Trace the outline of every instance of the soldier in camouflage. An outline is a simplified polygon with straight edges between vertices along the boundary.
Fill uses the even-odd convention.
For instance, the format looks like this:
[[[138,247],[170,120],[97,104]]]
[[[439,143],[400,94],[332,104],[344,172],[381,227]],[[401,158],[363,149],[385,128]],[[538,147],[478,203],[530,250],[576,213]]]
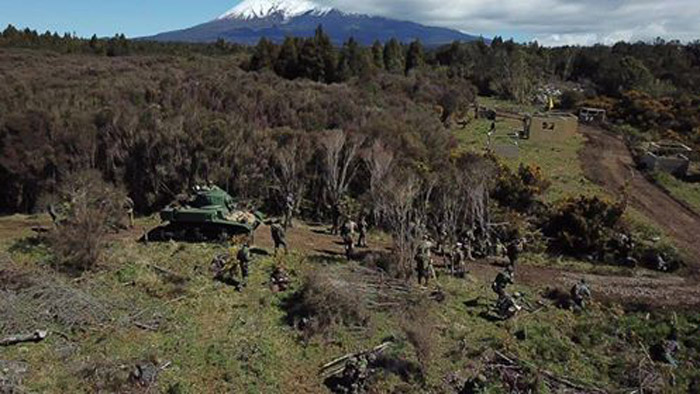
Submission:
[[[270,284],[273,292],[282,292],[286,291],[291,281],[287,272],[285,268],[281,265],[277,265],[272,272],[270,276]]]
[[[471,261],[474,261],[473,253],[474,245],[476,242],[476,238],[473,230],[469,229],[466,234],[463,245],[464,247],[465,258]]]
[[[500,317],[507,319],[515,315],[521,308],[515,301],[515,299],[504,290],[500,290],[499,297],[496,303],[496,310]]]
[[[345,232],[342,236],[343,243],[346,257],[347,261],[351,260],[353,253],[354,249],[354,245],[352,236],[350,232]]]
[[[418,251],[416,257],[416,269],[418,276],[418,281],[419,285],[423,283],[423,281],[426,286],[428,283],[432,268],[431,253],[432,244],[426,236],[423,241],[419,246]]]
[[[249,267],[251,260],[250,249],[248,243],[244,243],[244,245],[239,250],[237,254],[237,258],[241,275],[241,285],[246,288],[249,274]]]
[[[365,215],[361,215],[358,221],[357,226],[358,231],[359,235],[358,236],[357,247],[362,247],[367,248],[367,234],[368,224]]]
[[[128,223],[129,229],[133,228],[134,226],[134,209],[135,205],[133,200],[130,197],[126,196],[124,201],[123,203],[123,207],[127,216]]]
[[[450,260],[451,260],[450,271],[452,275],[460,277],[464,277],[466,272],[465,261],[465,256],[463,248],[465,246],[461,243],[457,243],[455,247],[453,247]]]
[[[515,269],[519,256],[523,249],[523,243],[521,239],[516,237],[511,243],[509,243],[506,249],[506,253],[509,261],[509,265],[514,269]]]
[[[274,244],[275,251],[275,255],[277,255],[279,248],[284,248],[285,253],[289,252],[288,251],[288,246],[286,240],[286,233],[283,227],[279,223],[279,221],[274,221],[271,225],[270,230],[271,228],[271,236],[273,240]]]
[[[574,304],[574,308],[583,310],[585,309],[586,303],[591,297],[591,292],[585,280],[586,279],[582,279],[572,287],[570,292],[571,294],[571,298]]]
[[[500,296],[505,291],[508,286],[514,283],[514,272],[510,266],[503,271],[498,273],[492,284],[492,290]]]
[[[285,203],[284,214],[285,215],[284,222],[284,228],[286,229],[292,227],[293,223],[293,218],[295,203],[294,195],[291,192],[286,195],[285,199]]]
[[[676,358],[676,354],[680,349],[680,345],[678,339],[677,329],[674,327],[669,335],[662,343],[662,361],[667,363],[674,367],[678,367],[678,362]]]
[[[54,204],[48,204],[47,209],[47,211],[51,218],[54,227],[58,227],[59,223],[58,213],[57,212]]]
[[[367,380],[370,374],[370,365],[374,356],[371,354],[363,354],[350,357],[346,362],[342,374],[339,390],[340,393],[355,394],[364,393],[366,390]]]

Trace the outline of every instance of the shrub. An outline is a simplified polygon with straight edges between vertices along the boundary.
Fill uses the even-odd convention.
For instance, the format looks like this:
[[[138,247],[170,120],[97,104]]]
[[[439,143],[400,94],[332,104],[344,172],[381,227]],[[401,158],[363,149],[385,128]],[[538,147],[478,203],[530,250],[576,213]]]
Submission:
[[[358,295],[354,290],[353,284],[341,279],[336,279],[327,273],[319,271],[314,271],[305,278],[301,289],[287,300],[287,321],[302,329],[307,337],[322,333],[336,325],[355,326],[365,326],[370,318],[363,302],[358,299]]]
[[[57,262],[61,267],[73,271],[81,272],[90,269],[102,260],[108,231],[116,226],[124,217],[123,204],[126,198],[124,192],[105,182],[97,171],[84,171],[72,174],[65,180],[60,189],[61,204],[66,217],[50,235],[49,240]]]
[[[610,238],[612,231],[617,225],[624,211],[624,205],[620,203],[613,203],[596,197],[580,196],[579,197],[566,199],[551,215],[544,229],[545,235],[552,238],[552,246],[561,252],[576,256],[593,253],[601,252]]]
[[[560,105],[561,109],[567,110],[571,110],[576,109],[579,105],[585,98],[584,94],[582,92],[575,90],[566,90],[561,96],[560,101]]]
[[[416,357],[421,367],[423,375],[427,375],[427,369],[431,362],[435,354],[436,339],[437,333],[431,313],[430,301],[423,300],[410,308],[403,322],[402,327],[408,341],[413,347],[415,351]]]
[[[493,192],[493,198],[498,201],[501,206],[525,213],[530,211],[533,207],[538,196],[542,193],[550,186],[550,182],[545,179],[540,167],[520,164],[517,173],[506,166],[502,164],[496,186]]]

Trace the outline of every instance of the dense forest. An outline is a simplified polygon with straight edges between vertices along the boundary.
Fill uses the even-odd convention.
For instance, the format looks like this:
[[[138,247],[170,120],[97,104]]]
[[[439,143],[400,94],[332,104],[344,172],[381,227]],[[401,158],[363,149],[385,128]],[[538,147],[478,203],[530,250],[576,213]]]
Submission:
[[[82,39],[70,35],[44,34],[8,27],[0,36],[0,206],[4,212],[30,212],[40,210],[51,200],[62,177],[84,168],[98,169],[108,181],[124,186],[141,213],[154,212],[199,181],[214,180],[239,197],[259,206],[275,207],[285,193],[304,194],[311,207],[330,207],[344,195],[362,199],[373,189],[369,176],[355,176],[372,170],[364,157],[379,146],[424,180],[450,166],[454,141],[447,126],[452,117],[464,116],[477,94],[534,103],[545,86],[558,86],[557,105],[568,110],[584,104],[606,107],[615,123],[628,124],[651,138],[674,138],[700,146],[700,43],[682,44],[678,42],[622,43],[611,46],[545,48],[534,43],[522,45],[496,37],[489,43],[479,41],[426,49],[418,41],[405,45],[395,41],[361,48],[353,39],[336,49],[320,26],[314,38],[288,39],[280,46],[263,39],[252,49],[220,42],[209,45],[167,44],[127,40],[122,34],[110,39]],[[352,166],[328,188],[325,140],[331,131],[341,131],[344,137],[336,153]]]

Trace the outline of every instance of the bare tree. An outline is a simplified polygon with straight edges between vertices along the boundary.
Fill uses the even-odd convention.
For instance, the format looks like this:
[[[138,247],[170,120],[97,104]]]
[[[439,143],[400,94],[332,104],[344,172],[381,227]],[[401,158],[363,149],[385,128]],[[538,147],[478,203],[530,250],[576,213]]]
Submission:
[[[280,198],[285,198],[289,195],[293,196],[294,202],[294,211],[298,210],[306,187],[306,183],[304,175],[308,158],[308,152],[303,145],[298,139],[293,139],[290,143],[276,150],[273,154],[272,163],[273,161],[273,176],[275,183],[275,187],[279,194]]]
[[[455,242],[462,232],[472,229],[479,229],[481,233],[485,233],[488,221],[488,206],[490,185],[496,170],[492,163],[482,157],[470,154],[457,157],[450,165],[449,168],[443,169],[434,199],[433,214],[435,218],[441,222],[446,233],[446,242]]]
[[[378,206],[384,220],[384,225],[388,228],[393,240],[397,271],[398,275],[407,278],[411,276],[413,265],[413,259],[416,254],[420,237],[420,225],[423,221],[423,210],[416,208],[420,205],[422,188],[421,181],[414,173],[399,171],[390,176],[381,185],[377,199]]]
[[[378,216],[379,212],[378,207],[381,196],[381,187],[392,169],[394,162],[394,154],[385,144],[378,140],[375,140],[371,147],[364,152],[363,159],[370,175],[370,185],[369,194],[374,207],[375,223],[379,220]]]
[[[346,194],[348,187],[357,172],[358,162],[357,158],[364,140],[364,136],[354,135],[350,135],[346,132],[341,130],[330,130],[323,133],[319,140],[320,148],[322,153],[323,175],[324,183],[327,197],[334,210],[337,211],[342,197]],[[334,216],[334,227],[337,226],[337,218]]]

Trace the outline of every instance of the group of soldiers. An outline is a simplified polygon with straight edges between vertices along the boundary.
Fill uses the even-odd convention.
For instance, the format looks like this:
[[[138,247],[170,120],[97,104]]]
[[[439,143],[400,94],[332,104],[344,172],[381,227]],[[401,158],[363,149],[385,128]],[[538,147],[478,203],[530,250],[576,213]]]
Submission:
[[[212,266],[215,272],[215,278],[224,282],[233,284],[240,292],[247,286],[250,270],[250,266],[253,260],[249,242],[245,242],[236,252],[233,245],[231,246],[232,250],[224,254],[215,257],[212,263]],[[286,291],[290,283],[290,279],[285,267],[278,263],[273,269],[270,275],[269,282],[271,289],[276,292],[281,292]],[[272,220],[270,224],[271,237],[274,244],[274,255],[277,256],[280,250],[288,253],[288,247],[286,237],[286,231],[279,220]]]
[[[368,248],[367,239],[368,223],[365,215],[361,213],[356,222],[346,217],[342,225],[339,230],[340,235],[343,243],[346,259],[351,260],[354,253],[355,247],[362,248]],[[354,238],[357,233],[357,242]]]
[[[451,275],[458,277],[464,277],[467,272],[466,261],[474,261],[478,258],[486,258],[490,256],[507,257],[511,267],[515,267],[524,246],[524,241],[516,236],[506,245],[497,237],[486,236],[482,237],[476,235],[474,230],[467,231],[460,241],[449,247],[446,240],[447,236],[444,227],[440,227],[437,232],[438,236],[437,242],[433,242],[426,234],[417,247],[417,252],[415,257],[416,269],[419,284],[427,284],[430,277],[435,275],[432,257],[432,250],[436,249],[437,253],[446,257],[447,267]]]
[[[419,285],[427,285],[431,277],[436,278],[432,255],[433,251],[446,257],[446,267],[450,274],[457,277],[463,277],[467,272],[466,261],[473,261],[477,258],[486,258],[492,256],[507,258],[507,265],[503,271],[499,272],[490,286],[498,297],[494,307],[497,314],[503,318],[509,318],[522,309],[517,303],[515,297],[508,292],[507,287],[515,283],[515,273],[518,262],[526,242],[520,237],[515,236],[506,245],[497,237],[477,237],[472,229],[466,233],[462,239],[451,247],[446,246],[444,230],[438,229],[438,239],[435,244],[426,234],[418,245],[415,257],[415,265]],[[575,310],[584,310],[591,294],[589,286],[583,278],[570,289],[571,308]]]

